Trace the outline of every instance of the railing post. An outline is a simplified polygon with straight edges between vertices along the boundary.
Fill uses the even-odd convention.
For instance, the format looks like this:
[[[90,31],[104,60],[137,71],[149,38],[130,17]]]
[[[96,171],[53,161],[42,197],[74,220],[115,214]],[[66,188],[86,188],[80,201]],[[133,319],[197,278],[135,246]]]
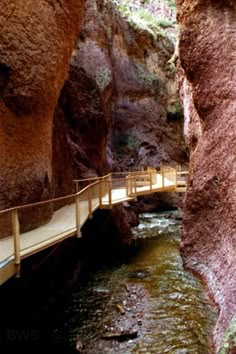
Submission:
[[[152,191],[152,172],[148,173],[150,174],[150,191]]]
[[[162,181],[162,188],[164,188],[164,183],[165,185],[164,180],[164,169],[165,168],[161,167],[161,171]]]
[[[134,201],[137,202],[137,180],[135,175],[134,180]]]
[[[89,219],[92,219],[92,197],[91,188],[93,187],[89,187],[88,190],[88,205]]]
[[[104,177],[102,177],[100,181],[101,183],[101,195],[103,199],[104,196]]]
[[[131,194],[133,194],[135,198],[135,178],[134,176],[131,180]]]
[[[76,217],[76,221],[77,237],[80,238],[81,238],[80,223],[80,208],[79,195],[77,194],[75,198],[75,203]]]
[[[15,258],[14,260],[16,273],[16,277],[20,277],[20,228],[18,214],[17,208],[12,211],[12,220],[13,228],[14,246],[14,252]]]
[[[109,208],[112,209],[112,187],[111,176],[109,176],[108,189],[109,203]]]
[[[135,193],[134,197],[135,195],[135,201],[137,201],[137,181],[135,176],[134,183],[135,181],[134,186],[134,195]]]
[[[102,186],[103,182],[101,179],[99,182],[99,205],[101,208],[102,204]]]
[[[176,168],[175,171],[175,187],[177,187],[178,181],[178,168]]]
[[[126,191],[126,197],[130,196],[129,195],[129,180],[127,176],[125,181]]]

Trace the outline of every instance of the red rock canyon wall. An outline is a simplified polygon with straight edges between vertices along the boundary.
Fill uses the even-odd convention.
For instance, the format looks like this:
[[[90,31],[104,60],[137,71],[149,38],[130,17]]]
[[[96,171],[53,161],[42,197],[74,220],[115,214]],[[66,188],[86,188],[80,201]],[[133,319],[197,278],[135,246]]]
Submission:
[[[111,3],[100,0],[87,0],[84,22],[74,51],[71,60],[68,78],[64,86],[54,117],[54,157],[53,161],[55,194],[59,195],[63,193],[70,193],[72,176],[81,178],[98,173],[104,173],[105,169],[116,170],[128,170],[132,168],[138,168],[148,165],[159,166],[161,162],[171,163],[187,161],[182,132],[183,118],[175,83],[175,76],[168,63],[174,51],[174,45],[164,33],[155,36],[144,30],[138,30],[123,18]],[[65,172],[64,165],[71,166]]]
[[[191,155],[189,187],[185,203],[182,251],[186,266],[198,271],[207,282],[210,291],[219,305],[220,310],[219,317],[214,333],[214,341],[217,352],[225,332],[236,313],[236,177],[235,169],[236,163],[236,132],[235,128],[236,106],[236,55],[236,2],[229,0],[220,1],[210,0],[177,0],[180,29],[179,54],[181,69],[181,77],[180,82],[185,114],[185,135],[191,149]],[[235,353],[235,348],[228,352]]]
[[[52,163],[52,118],[61,88],[64,83],[67,73],[74,42],[78,35],[83,13],[84,0],[44,0],[40,1],[28,0],[2,0],[0,8],[0,151],[0,208],[3,209],[15,205],[24,204],[49,198],[51,197]]]

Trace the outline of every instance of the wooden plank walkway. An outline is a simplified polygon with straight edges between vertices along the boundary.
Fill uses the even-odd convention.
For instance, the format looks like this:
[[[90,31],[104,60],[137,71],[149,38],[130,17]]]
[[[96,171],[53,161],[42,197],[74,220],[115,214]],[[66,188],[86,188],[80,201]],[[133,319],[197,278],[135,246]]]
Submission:
[[[145,195],[157,192],[163,192],[178,191],[183,192],[187,190],[182,180],[178,186],[177,175],[177,170],[168,168],[159,172],[153,169],[148,173],[141,172],[133,174],[131,173],[120,179],[112,179],[112,174],[94,180],[85,188],[81,191],[71,196],[65,198],[73,198],[75,202],[65,206],[54,212],[50,221],[44,225],[27,232],[21,234],[18,232],[18,222],[17,211],[26,208],[27,206],[13,208],[7,211],[12,213],[13,217],[13,225],[14,235],[0,239],[0,285],[14,275],[19,276],[20,268],[20,261],[25,258],[44,249],[64,240],[69,237],[77,235],[80,238],[80,229],[96,209],[101,208],[112,208],[113,205],[134,199],[141,195]],[[48,204],[64,198],[57,198],[58,199],[33,204],[39,206]],[[1,211],[0,214],[4,214],[5,211]]]

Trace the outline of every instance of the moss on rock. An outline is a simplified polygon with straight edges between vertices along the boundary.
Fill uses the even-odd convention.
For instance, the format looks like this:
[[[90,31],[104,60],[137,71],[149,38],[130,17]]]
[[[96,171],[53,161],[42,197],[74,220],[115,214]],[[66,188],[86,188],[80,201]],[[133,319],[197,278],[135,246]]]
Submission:
[[[236,352],[236,315],[231,321],[230,325],[225,333],[224,337],[219,350],[218,353],[219,354],[232,354]]]

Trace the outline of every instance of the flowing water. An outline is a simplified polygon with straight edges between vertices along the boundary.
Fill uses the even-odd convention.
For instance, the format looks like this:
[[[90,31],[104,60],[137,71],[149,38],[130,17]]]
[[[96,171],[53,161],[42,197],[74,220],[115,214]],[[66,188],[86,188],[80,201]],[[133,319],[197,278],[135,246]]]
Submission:
[[[133,229],[135,245],[133,254],[124,262],[115,266],[107,266],[91,274],[90,278],[74,292],[71,301],[64,310],[62,323],[53,331],[54,341],[60,346],[67,345],[67,353],[75,353],[77,348],[77,352],[93,354],[115,353],[124,354],[132,353],[179,354],[206,354],[211,353],[210,340],[217,313],[199,280],[190,273],[184,270],[179,251],[181,222],[177,220],[174,213],[151,213],[140,215],[140,225]]]

